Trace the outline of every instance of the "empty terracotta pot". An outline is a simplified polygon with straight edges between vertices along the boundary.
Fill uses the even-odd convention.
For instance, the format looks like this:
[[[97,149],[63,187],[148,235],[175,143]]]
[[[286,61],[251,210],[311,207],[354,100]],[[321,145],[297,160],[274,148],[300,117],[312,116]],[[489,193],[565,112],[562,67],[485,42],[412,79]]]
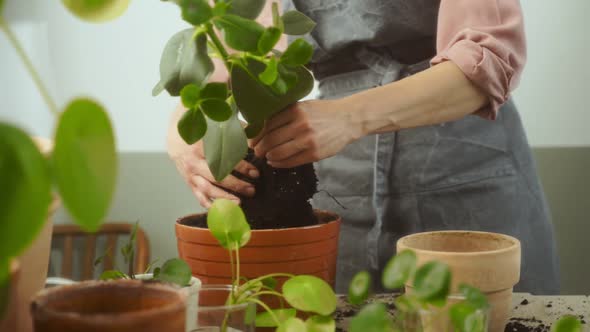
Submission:
[[[398,252],[407,249],[413,250],[417,254],[419,266],[427,262],[435,260],[445,263],[450,267],[452,274],[452,291],[456,291],[459,284],[466,283],[479,289],[486,294],[491,305],[489,328],[491,332],[499,332],[503,331],[508,320],[512,304],[512,289],[519,280],[520,276],[521,250],[520,242],[515,238],[505,235],[493,233],[465,231],[439,231],[413,234],[400,239],[397,244]],[[407,283],[406,288],[407,292],[412,292],[412,283]]]
[[[164,331],[173,332],[185,332],[185,309],[186,293],[179,291],[178,287],[160,283],[135,280],[118,280],[116,281],[88,281],[66,286],[57,287],[43,290],[34,300],[31,306],[31,311],[34,322],[34,328],[36,332],[158,332]]]
[[[282,273],[314,275],[321,278],[333,286],[335,281],[338,240],[341,220],[338,216],[327,212],[316,211],[317,216],[321,223],[314,226],[297,228],[262,230],[253,230],[250,240],[246,246],[240,250],[241,274],[249,279],[272,273]],[[206,226],[206,214],[189,215],[177,220],[176,227],[176,232],[178,243],[179,256],[191,266],[193,275],[201,280],[205,284],[231,284],[231,267],[228,252],[219,245]]]

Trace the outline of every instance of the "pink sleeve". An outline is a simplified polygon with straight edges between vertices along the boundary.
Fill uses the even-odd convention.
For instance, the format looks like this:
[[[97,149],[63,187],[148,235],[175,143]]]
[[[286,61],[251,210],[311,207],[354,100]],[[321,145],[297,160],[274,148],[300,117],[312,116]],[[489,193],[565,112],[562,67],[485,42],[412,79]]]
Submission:
[[[517,85],[526,60],[526,45],[522,13],[519,0],[441,0],[438,22],[437,41],[437,55],[431,60],[432,66],[448,60],[454,62],[472,82],[488,95],[490,103],[475,113],[489,119],[494,119],[501,105],[507,101],[510,93]]]

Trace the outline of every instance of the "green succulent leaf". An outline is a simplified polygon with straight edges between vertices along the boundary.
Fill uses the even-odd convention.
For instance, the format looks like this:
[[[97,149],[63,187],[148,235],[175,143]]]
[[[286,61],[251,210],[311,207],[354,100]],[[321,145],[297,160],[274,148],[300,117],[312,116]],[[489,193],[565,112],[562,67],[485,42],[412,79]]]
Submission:
[[[215,99],[206,99],[201,102],[200,107],[202,111],[206,114],[209,119],[219,122],[223,122],[229,120],[232,115],[232,110],[225,100]]]
[[[209,21],[213,16],[213,9],[209,5],[207,0],[180,0],[179,2],[182,12],[182,18],[187,22],[195,26],[203,24]]]
[[[229,13],[248,19],[254,20],[259,16],[263,9],[265,4],[266,0],[232,0],[230,6]]]
[[[404,250],[399,253],[390,259],[383,270],[382,277],[382,283],[385,288],[390,289],[395,289],[402,288],[406,282],[412,278],[416,270],[417,258],[415,253],[410,250]]]
[[[226,122],[216,122],[207,118],[208,129],[204,139],[204,146],[205,158],[214,177],[217,181],[221,181],[228,176],[241,160],[246,156],[248,149],[247,137],[237,116],[237,111],[233,110],[232,116]]]
[[[202,90],[200,96],[204,99],[216,99],[225,100],[228,96],[228,88],[226,83],[215,82],[211,82],[206,85]]]
[[[99,278],[101,280],[110,280],[125,279],[129,279],[129,277],[127,275],[120,271],[114,270],[107,270],[102,273]]]
[[[0,123],[0,258],[7,267],[9,258],[18,256],[23,250],[27,248],[43,228],[51,199],[51,178],[48,163],[28,135],[20,129],[4,123]]]
[[[236,203],[226,199],[216,199],[213,203],[208,212],[207,217],[207,225],[212,234],[218,241],[223,248],[230,250],[236,250],[247,244],[251,236],[251,230],[249,225],[241,208]]]
[[[299,66],[307,64],[310,60],[313,54],[313,47],[305,39],[299,38],[294,41],[289,45],[287,49],[283,54],[280,59],[281,63],[288,66]]]
[[[195,143],[205,136],[208,128],[207,122],[202,112],[198,109],[188,109],[182,116],[177,125],[177,127],[179,134],[187,144],[191,145]]]
[[[123,15],[129,6],[131,0],[62,0],[63,5],[74,15],[82,20],[95,23],[109,21],[119,17],[119,16]],[[0,10],[2,4],[0,2]]]
[[[296,84],[283,95],[276,95],[271,88],[265,85],[258,79],[258,75],[264,71],[265,67],[264,63],[249,59],[246,68],[240,64],[233,64],[231,71],[231,80],[233,95],[236,103],[242,114],[248,123],[262,123],[269,117],[282,109],[306,96],[312,91],[314,83],[313,77],[309,71],[303,67],[297,67],[292,69],[297,77]]]
[[[251,139],[256,137],[261,133],[264,128],[264,122],[260,122],[262,123],[251,123],[245,128],[245,132],[248,139]]]
[[[351,319],[349,327],[349,332],[391,332],[393,326],[392,321],[387,311],[386,306],[382,303],[371,303],[363,308],[356,316]]]
[[[450,290],[451,274],[449,267],[445,264],[436,261],[432,261],[425,264],[416,271],[414,282],[414,288],[416,297],[419,299],[435,305],[441,305],[445,303]]]
[[[271,85],[277,80],[278,76],[278,62],[276,58],[272,57],[269,61],[266,67],[266,68],[259,76],[260,81],[266,85]]]
[[[200,97],[201,90],[197,85],[193,84],[189,84],[182,89],[180,93],[181,97],[182,104],[187,108],[190,109],[195,107],[199,101]]]
[[[190,28],[177,33],[169,40],[164,49],[160,63],[160,81],[153,89],[152,93],[155,97],[165,89],[168,91],[171,96],[178,96],[183,88],[187,85],[192,83],[200,87],[208,78],[213,71],[214,65],[208,54],[207,37],[204,32],[199,32],[193,39],[194,29]]]
[[[270,313],[266,311],[259,313],[256,317],[255,323],[256,327],[274,327],[278,326],[278,324]],[[271,311],[277,319],[279,324],[285,321],[290,318],[296,317],[296,310],[291,308],[287,309],[276,309]]]
[[[55,179],[63,202],[76,222],[86,231],[93,232],[97,230],[108,213],[115,189],[117,170],[117,159],[114,134],[109,118],[103,107],[91,100],[85,99],[76,99],[69,104],[59,118],[55,140],[55,146],[52,160]]]
[[[283,294],[287,302],[294,308],[307,312],[313,312],[325,316],[331,315],[336,308],[336,296],[330,286],[324,281],[314,276],[302,275],[291,278],[284,283],[283,288]]]
[[[173,258],[166,261],[161,267],[158,274],[157,279],[163,281],[172,283],[178,285],[182,287],[189,285],[192,274],[191,270],[187,263],[181,259],[177,258]]]
[[[562,316],[558,321],[554,323],[551,329],[551,332],[582,332],[582,325],[580,321],[577,317],[570,315]]]
[[[267,27],[264,31],[259,40],[257,46],[259,54],[264,55],[271,51],[279,41],[282,34],[281,30],[276,27]]]
[[[307,328],[305,322],[298,318],[290,318],[285,321],[277,328],[276,332],[307,332]]]
[[[319,316],[315,315],[307,319],[305,323],[306,323],[307,331],[310,332],[334,332],[336,329],[336,325],[334,319],[331,317],[323,316]]]
[[[350,283],[348,293],[348,300],[350,304],[358,305],[365,301],[369,294],[370,289],[371,285],[371,276],[369,272],[365,271],[361,271],[355,275]]]
[[[312,31],[316,25],[316,24],[313,20],[297,10],[287,11],[287,12],[283,14],[282,19],[284,26],[284,32],[289,35],[303,35],[308,33]]]
[[[227,45],[233,49],[241,51],[256,53],[258,50],[258,43],[265,30],[264,27],[255,21],[238,16],[236,15],[228,14],[215,19],[216,24],[224,31],[224,39]]]
[[[487,331],[486,313],[480,309],[479,309],[470,303],[466,302],[460,302],[451,306],[449,313],[451,321],[457,332],[483,332]]]

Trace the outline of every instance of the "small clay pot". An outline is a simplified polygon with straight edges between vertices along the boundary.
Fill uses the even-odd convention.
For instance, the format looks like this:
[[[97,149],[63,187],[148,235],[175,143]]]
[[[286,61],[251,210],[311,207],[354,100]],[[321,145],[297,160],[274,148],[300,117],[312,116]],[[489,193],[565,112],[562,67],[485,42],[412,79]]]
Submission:
[[[36,332],[158,332],[164,331],[171,332],[185,332],[185,308],[186,294],[179,291],[180,287],[154,282],[148,282],[136,280],[119,280],[115,281],[88,281],[66,286],[56,287],[44,290],[36,297],[31,305],[31,311],[34,322],[34,328]]]
[[[459,284],[465,283],[477,288],[486,294],[491,305],[489,331],[494,332],[503,332],[511,311],[513,286],[520,280],[521,249],[520,242],[515,238],[505,235],[493,233],[466,231],[439,231],[413,234],[402,238],[396,243],[398,252],[407,249],[411,249],[416,253],[419,267],[427,262],[435,260],[445,263],[450,267],[452,274],[452,292],[456,292]],[[413,284],[409,282],[406,286],[406,291],[411,292]]]
[[[240,267],[241,275],[250,279],[272,273],[288,273],[298,275],[304,274],[318,276],[333,286],[335,281],[338,241],[341,219],[337,215],[320,211],[314,211],[321,223],[313,226],[297,228],[258,230],[252,230],[251,238],[247,245],[240,250]],[[191,266],[193,275],[201,280],[205,284],[231,284],[231,266],[228,252],[220,246],[217,240],[213,237],[208,228],[185,225],[191,220],[205,218],[204,214],[187,216],[179,219],[176,224],[176,232],[178,243],[179,256]]]

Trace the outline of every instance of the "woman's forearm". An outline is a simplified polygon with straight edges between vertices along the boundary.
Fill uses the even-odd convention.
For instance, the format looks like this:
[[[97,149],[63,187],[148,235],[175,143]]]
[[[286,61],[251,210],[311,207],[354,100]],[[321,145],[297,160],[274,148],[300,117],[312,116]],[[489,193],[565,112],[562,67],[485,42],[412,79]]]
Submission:
[[[352,95],[343,99],[353,131],[358,138],[367,135],[392,131],[453,121],[475,112],[487,104],[488,99],[463,73],[459,67],[449,61],[435,66],[402,80],[380,87]]]

